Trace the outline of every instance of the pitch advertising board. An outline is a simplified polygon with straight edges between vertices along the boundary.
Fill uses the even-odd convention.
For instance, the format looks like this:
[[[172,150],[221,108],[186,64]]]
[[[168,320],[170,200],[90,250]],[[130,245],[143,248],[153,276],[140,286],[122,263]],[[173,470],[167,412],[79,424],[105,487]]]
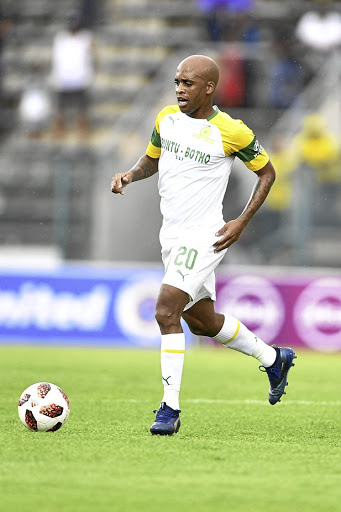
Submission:
[[[52,270],[30,271],[0,270],[0,342],[7,343],[15,342],[28,343],[87,345],[100,345],[156,348],[160,347],[160,333],[154,318],[155,303],[163,274],[162,268],[131,267],[117,268],[102,268],[85,265],[78,266],[68,265]],[[322,351],[341,351],[341,277],[336,275],[306,275],[292,274],[284,270],[273,275],[267,275],[256,270],[236,271],[224,267],[217,273],[217,310],[234,315],[266,342],[281,345],[300,346]],[[185,325],[187,345],[193,341],[193,337]]]
[[[160,333],[154,318],[155,304],[163,274],[160,269],[120,268],[105,270],[87,266],[64,266],[54,270],[40,271],[0,271],[0,342],[19,341],[25,343],[39,342],[46,343],[90,345],[94,344],[103,345],[140,347],[160,347]],[[192,337],[188,334],[189,342]]]
[[[341,350],[341,278],[335,275],[331,276],[293,275],[284,271],[273,276],[265,276],[264,274],[248,273],[232,276],[227,273],[219,273],[217,285],[217,309],[222,312],[228,312],[237,317],[268,344],[303,346],[322,351],[336,351]]]

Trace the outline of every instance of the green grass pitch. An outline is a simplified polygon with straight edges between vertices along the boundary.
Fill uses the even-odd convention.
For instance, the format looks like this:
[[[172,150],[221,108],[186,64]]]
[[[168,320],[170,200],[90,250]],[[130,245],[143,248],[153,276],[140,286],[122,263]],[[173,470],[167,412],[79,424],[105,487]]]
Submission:
[[[154,418],[152,408],[157,408],[161,397],[161,380],[159,370],[159,353],[155,351],[21,347],[0,347],[1,368],[0,421],[0,472],[1,510],[10,511],[80,512],[85,511],[136,511],[254,512],[271,510],[278,512],[339,512],[341,505],[341,400],[340,396],[341,354],[322,354],[299,351],[295,367],[289,372],[289,385],[282,403],[272,406],[267,401],[268,382],[266,375],[258,371],[257,361],[229,350],[217,348],[198,348],[186,351],[181,399],[182,425],[178,434],[171,437],[152,437],[148,429]],[[67,423],[56,433],[37,433],[26,430],[17,416],[17,402],[22,390],[36,381],[50,381],[62,387],[70,398],[71,412]]]

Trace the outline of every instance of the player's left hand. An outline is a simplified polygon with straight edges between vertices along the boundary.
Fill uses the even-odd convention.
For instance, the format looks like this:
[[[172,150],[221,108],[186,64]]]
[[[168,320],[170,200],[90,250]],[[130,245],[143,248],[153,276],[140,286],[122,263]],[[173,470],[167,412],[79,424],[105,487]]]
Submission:
[[[217,237],[220,237],[214,245],[215,249],[214,252],[216,253],[221,251],[227,248],[235,242],[236,242],[244,229],[245,225],[240,219],[236,219],[226,223],[216,234]]]

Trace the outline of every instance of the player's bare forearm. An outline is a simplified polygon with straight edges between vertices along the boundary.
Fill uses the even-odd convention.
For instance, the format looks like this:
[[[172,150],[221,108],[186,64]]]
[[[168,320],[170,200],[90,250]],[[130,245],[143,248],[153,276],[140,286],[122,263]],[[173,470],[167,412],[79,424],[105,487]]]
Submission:
[[[155,174],[158,170],[158,159],[151,158],[147,155],[143,155],[138,161],[132,169],[125,173],[118,173],[112,178],[111,183],[111,191],[116,194],[124,195],[124,188],[132,182],[141,180],[149,177]]]
[[[254,187],[250,198],[245,208],[240,216],[238,217],[244,224],[246,226],[254,215],[264,202],[269,193],[272,186],[275,180],[276,176],[275,171],[270,161],[261,170],[256,172],[258,179]]]
[[[138,161],[135,165],[130,171],[133,175],[132,180],[133,182],[145,179],[155,174],[158,170],[158,159],[151,158],[147,155],[143,155]]]
[[[238,240],[242,232],[256,212],[264,202],[275,180],[275,171],[270,161],[261,170],[256,172],[258,179],[254,187],[250,198],[242,213],[238,218],[227,223],[216,234],[220,239],[214,244],[215,248],[215,252],[220,252],[228,247]]]

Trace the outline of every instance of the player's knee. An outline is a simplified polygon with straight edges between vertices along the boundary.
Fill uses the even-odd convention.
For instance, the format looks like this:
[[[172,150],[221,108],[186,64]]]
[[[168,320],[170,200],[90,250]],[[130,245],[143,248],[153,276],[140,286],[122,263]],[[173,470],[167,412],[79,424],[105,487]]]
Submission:
[[[176,325],[180,322],[180,314],[174,309],[168,306],[162,305],[164,306],[157,306],[155,314],[155,318],[161,329],[166,329]]]

